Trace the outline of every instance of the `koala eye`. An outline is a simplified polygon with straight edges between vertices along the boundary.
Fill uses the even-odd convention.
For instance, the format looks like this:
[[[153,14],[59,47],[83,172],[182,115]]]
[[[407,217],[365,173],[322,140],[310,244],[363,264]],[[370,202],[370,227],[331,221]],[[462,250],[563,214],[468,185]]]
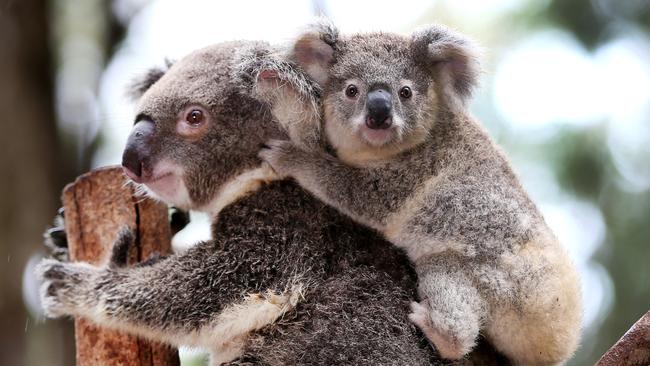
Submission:
[[[212,122],[211,117],[208,111],[199,105],[193,105],[186,108],[184,111],[180,112],[176,120],[176,132],[180,135],[191,140],[195,140],[199,138],[209,131]]]
[[[192,125],[196,125],[200,124],[205,120],[204,115],[202,111],[198,109],[192,109],[187,113],[186,118],[186,122]]]
[[[401,88],[399,94],[401,98],[407,99],[411,97],[412,95],[412,91],[410,87],[406,86],[405,86]]]
[[[358,94],[358,87],[353,84],[348,85],[348,86],[345,91],[346,96],[350,98],[355,98]]]

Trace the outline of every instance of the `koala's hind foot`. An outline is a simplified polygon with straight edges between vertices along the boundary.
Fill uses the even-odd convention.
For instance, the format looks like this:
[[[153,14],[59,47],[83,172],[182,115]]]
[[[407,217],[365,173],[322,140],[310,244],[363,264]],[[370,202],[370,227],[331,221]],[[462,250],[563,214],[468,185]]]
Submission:
[[[460,339],[453,335],[448,333],[442,332],[435,327],[431,319],[431,311],[428,306],[417,302],[411,302],[411,312],[409,315],[409,320],[416,325],[433,345],[441,357],[446,359],[455,360],[462,358],[466,354],[473,348],[475,342],[475,338],[467,339]]]
[[[462,266],[454,257],[438,256],[428,263],[424,263],[418,268],[420,303],[412,303],[409,318],[415,325],[419,327],[443,358],[454,360],[461,358],[472,350],[479,335],[482,319],[484,319],[487,311],[484,301],[465,273],[461,270]]]

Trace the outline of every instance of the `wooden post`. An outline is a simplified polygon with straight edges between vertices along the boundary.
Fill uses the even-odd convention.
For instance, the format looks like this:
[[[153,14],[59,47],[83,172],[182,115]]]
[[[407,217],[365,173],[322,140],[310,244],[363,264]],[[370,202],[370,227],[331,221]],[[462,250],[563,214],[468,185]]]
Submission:
[[[650,310],[643,316],[623,335],[619,341],[614,344],[601,358],[596,366],[616,366],[620,365],[633,366],[645,366],[650,365]]]
[[[132,186],[127,184],[127,179],[120,167],[109,167],[92,171],[77,178],[75,182],[65,187],[62,198],[65,211],[65,224],[71,260],[88,262],[92,264],[103,264],[107,259],[112,245],[120,228],[129,226],[137,233],[134,245],[130,248],[128,263],[132,264],[144,260],[153,253],[165,253],[170,250],[171,232],[169,225],[167,206],[150,200],[135,196]],[[102,329],[84,319],[76,318],[75,323],[76,363],[79,366],[103,365],[146,366],[168,366],[180,364],[177,351],[171,347],[146,341],[130,335],[110,330]]]

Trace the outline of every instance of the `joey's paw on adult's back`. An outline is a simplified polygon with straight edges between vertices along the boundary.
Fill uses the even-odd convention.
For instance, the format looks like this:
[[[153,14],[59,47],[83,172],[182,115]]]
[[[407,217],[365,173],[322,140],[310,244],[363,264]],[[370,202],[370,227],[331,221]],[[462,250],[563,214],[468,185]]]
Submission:
[[[262,147],[258,154],[259,157],[270,165],[277,175],[283,178],[291,176],[291,171],[292,165],[296,163],[296,160],[304,153],[296,147],[291,141],[285,140],[268,140]]]

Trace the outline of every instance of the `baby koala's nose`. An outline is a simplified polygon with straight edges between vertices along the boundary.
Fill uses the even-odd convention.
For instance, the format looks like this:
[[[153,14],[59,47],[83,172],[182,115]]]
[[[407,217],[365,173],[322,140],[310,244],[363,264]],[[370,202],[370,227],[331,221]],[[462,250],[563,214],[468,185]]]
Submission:
[[[386,129],[390,127],[392,123],[391,113],[392,105],[392,101],[391,94],[387,91],[383,89],[377,89],[368,93],[367,100],[367,104],[368,114],[365,122],[367,127],[373,129]]]

